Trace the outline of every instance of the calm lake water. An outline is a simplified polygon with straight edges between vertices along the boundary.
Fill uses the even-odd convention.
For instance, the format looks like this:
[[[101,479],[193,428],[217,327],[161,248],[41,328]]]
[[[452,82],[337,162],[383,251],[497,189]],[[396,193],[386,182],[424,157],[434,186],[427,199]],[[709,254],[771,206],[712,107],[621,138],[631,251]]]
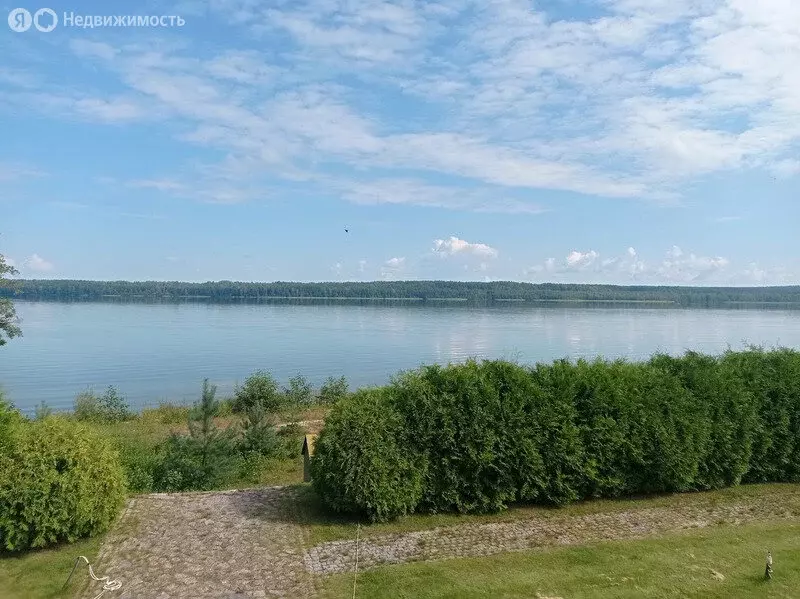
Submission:
[[[16,405],[28,413],[42,400],[55,409],[70,409],[75,395],[89,385],[99,391],[111,384],[117,386],[134,406],[156,405],[161,401],[188,402],[198,398],[204,376],[210,378],[223,396],[255,369],[268,369],[282,382],[299,371],[317,386],[328,376],[345,375],[353,387],[386,383],[393,373],[425,363],[461,361],[469,357],[512,358],[525,362],[548,361],[561,357],[612,357],[645,358],[655,351],[681,353],[687,349],[716,353],[746,343],[800,347],[800,311],[756,310],[689,310],[654,308],[608,308],[511,306],[478,308],[465,306],[440,307],[369,305],[262,305],[16,302],[25,335],[0,348],[0,385]]]

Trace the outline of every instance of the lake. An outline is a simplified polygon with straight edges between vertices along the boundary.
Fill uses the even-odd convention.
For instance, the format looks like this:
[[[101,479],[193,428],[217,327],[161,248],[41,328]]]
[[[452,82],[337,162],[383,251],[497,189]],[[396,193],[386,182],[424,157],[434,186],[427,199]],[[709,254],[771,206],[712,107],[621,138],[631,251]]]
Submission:
[[[383,384],[397,371],[435,362],[462,361],[469,357],[508,358],[530,363],[564,357],[610,357],[645,358],[657,351],[680,353],[688,349],[715,353],[747,343],[800,347],[800,310],[729,310],[511,305],[499,307],[374,305],[218,304],[194,303],[165,304],[85,302],[71,303],[16,301],[25,337],[14,339],[0,349],[0,384],[11,401],[29,414],[42,400],[55,409],[70,409],[75,395],[91,385],[98,392],[113,383],[137,409],[163,401],[188,402],[198,398],[204,376],[219,386],[219,396],[227,394],[252,371],[260,368],[271,371],[283,383],[299,371],[317,387],[326,377],[345,375],[353,387]]]

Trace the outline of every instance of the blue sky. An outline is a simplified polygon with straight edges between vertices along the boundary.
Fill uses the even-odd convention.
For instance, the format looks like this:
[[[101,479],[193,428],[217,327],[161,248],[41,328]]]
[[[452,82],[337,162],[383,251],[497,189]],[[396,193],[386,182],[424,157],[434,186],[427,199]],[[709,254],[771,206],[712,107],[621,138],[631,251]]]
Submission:
[[[213,0],[177,3],[166,12],[158,3],[59,2],[55,30],[15,32],[2,21],[0,36],[0,247],[25,277],[160,280],[368,280],[428,278],[657,284],[799,284],[800,272],[800,3],[790,0],[503,0],[418,2],[411,0]],[[64,13],[84,16],[149,15],[180,16],[183,27],[77,27],[64,24]],[[22,7],[35,14],[40,4],[3,4],[3,14]]]

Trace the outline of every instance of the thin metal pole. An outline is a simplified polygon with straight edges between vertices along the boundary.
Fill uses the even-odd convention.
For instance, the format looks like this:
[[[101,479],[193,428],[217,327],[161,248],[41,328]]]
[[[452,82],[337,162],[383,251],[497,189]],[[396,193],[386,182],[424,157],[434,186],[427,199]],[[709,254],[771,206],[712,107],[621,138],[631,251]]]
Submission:
[[[356,555],[354,576],[353,591],[353,599],[356,599],[356,589],[358,569],[359,553],[359,544],[360,522],[357,526],[356,549]]]

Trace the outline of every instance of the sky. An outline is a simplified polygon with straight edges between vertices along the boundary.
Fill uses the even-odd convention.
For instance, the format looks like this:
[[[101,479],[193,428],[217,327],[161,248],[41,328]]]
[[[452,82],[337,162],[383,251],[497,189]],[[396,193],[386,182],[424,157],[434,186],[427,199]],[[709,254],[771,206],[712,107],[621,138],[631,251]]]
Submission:
[[[800,3],[796,0],[395,0],[217,0],[164,3],[61,0],[37,27],[13,31],[14,15],[0,24],[0,250],[25,278],[164,280],[322,281],[436,279],[633,284],[749,285],[800,284]],[[34,13],[44,6],[0,0],[5,16],[20,7]],[[126,26],[128,16],[153,16],[158,26]],[[80,27],[81,17],[112,23],[120,15],[120,26]]]

